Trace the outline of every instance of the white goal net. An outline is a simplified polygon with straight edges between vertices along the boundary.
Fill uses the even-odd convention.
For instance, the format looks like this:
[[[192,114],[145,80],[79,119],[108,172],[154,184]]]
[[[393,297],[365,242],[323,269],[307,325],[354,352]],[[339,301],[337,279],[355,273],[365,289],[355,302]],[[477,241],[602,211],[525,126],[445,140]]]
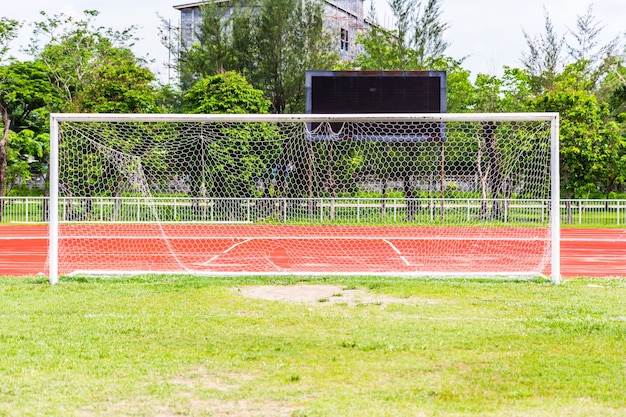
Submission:
[[[549,276],[559,281],[558,213],[550,209],[558,206],[558,118],[557,114],[379,114],[357,115],[128,115],[52,114],[51,123],[50,281],[55,283],[59,274],[180,273],[224,275],[235,274],[352,274],[414,276]]]

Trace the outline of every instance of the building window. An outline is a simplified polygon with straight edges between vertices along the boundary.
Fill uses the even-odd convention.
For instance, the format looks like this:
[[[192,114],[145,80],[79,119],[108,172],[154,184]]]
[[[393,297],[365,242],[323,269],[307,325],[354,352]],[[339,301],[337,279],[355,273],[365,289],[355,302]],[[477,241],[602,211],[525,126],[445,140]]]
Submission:
[[[348,30],[341,28],[340,48],[342,52],[347,52],[349,48],[349,34]]]

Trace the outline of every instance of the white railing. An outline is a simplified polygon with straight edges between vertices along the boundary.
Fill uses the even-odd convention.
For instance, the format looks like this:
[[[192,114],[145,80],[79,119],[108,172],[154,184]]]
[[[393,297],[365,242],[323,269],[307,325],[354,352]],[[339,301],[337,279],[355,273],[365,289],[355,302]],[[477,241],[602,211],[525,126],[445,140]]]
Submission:
[[[46,213],[48,202],[48,197],[0,197],[0,224],[5,223],[47,223]]]
[[[152,198],[132,197],[115,198],[109,197],[93,197],[89,198],[61,198],[59,202],[59,217],[62,222],[84,221],[97,222],[226,222],[241,223],[272,222],[370,223],[374,224],[385,223],[468,223],[495,220],[506,223],[519,223],[542,224],[548,221],[550,206],[548,200],[484,200],[471,198],[451,198],[443,200],[434,198],[419,198],[408,204],[405,198],[354,198],[274,199],[252,198],[222,199],[178,197],[156,197]],[[626,200],[561,200],[561,224],[575,226],[626,227]],[[2,197],[0,201],[1,216],[0,223],[47,223],[48,197]]]

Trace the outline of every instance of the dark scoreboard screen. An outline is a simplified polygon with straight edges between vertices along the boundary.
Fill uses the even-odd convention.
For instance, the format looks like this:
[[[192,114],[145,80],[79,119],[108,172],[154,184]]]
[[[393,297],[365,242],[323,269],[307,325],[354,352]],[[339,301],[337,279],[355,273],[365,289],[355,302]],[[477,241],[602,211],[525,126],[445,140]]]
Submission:
[[[396,113],[446,113],[446,71],[307,71],[306,76],[306,112],[312,114]],[[403,124],[413,126],[419,133],[420,127],[429,133],[400,136],[392,133],[397,125],[376,124],[377,129],[383,133],[375,137],[369,135],[363,139],[376,140],[410,141],[443,140],[445,125],[441,123],[436,124],[416,123]],[[342,123],[331,123],[332,131],[337,132],[342,128]],[[323,140],[326,136],[318,135],[312,139]],[[372,123],[366,123],[362,126],[373,127]],[[315,128],[319,123],[313,123],[310,128]]]
[[[320,114],[386,113],[442,113],[446,111],[446,71],[309,71],[307,75],[307,113]]]

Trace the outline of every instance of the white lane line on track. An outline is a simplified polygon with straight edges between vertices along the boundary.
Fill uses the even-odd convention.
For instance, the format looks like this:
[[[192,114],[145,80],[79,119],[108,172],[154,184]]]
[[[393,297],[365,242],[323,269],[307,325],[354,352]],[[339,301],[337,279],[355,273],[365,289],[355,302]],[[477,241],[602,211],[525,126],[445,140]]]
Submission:
[[[382,239],[384,243],[385,242],[386,243],[398,254],[400,259],[408,266],[412,266],[405,256],[403,256],[400,250],[392,243],[388,240],[386,239]]]
[[[44,240],[49,238],[49,236],[0,236],[0,240]]]
[[[238,246],[242,244],[244,244],[248,242],[253,239],[248,239],[241,242],[239,242],[234,244],[224,251],[214,256],[205,262],[200,265],[207,265],[211,264],[211,262],[223,255],[229,252]]]

